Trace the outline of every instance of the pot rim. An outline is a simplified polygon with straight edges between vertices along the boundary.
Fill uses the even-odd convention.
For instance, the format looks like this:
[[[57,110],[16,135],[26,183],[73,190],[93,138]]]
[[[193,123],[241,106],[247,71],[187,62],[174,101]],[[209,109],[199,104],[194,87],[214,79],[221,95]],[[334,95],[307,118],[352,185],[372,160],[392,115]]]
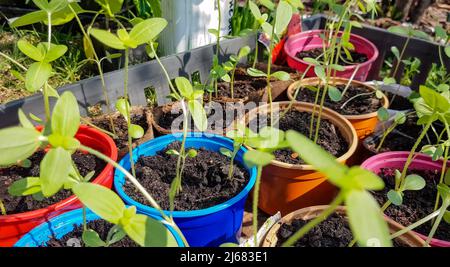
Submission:
[[[301,217],[309,219],[317,217],[317,213],[321,213],[321,212],[329,207],[329,205],[319,205],[315,206],[312,206],[296,210],[282,217],[280,221],[273,225],[266,235],[263,241],[263,247],[272,247],[276,246],[278,239],[276,235],[282,224],[291,222],[294,219]],[[425,244],[425,241],[420,238],[415,232],[410,231],[396,238],[405,242],[404,239],[413,239],[410,241],[416,242],[422,246]],[[390,218],[386,216],[384,216],[385,221],[388,223],[389,229],[391,233],[396,232],[404,228],[404,227]],[[336,213],[346,216],[346,206],[338,206],[336,209]],[[404,237],[408,235],[408,238]]]
[[[288,87],[287,93],[289,100],[294,100],[293,93],[295,89],[296,85],[300,84],[302,86],[308,84],[317,84],[320,82],[320,78],[316,77],[311,77],[309,78],[305,78],[299,81],[295,82]],[[369,119],[378,116],[377,111],[358,115],[346,115],[340,114],[344,117],[350,120],[360,120]],[[331,80],[331,84],[335,85],[336,84],[340,85],[348,83],[349,79],[345,78],[337,77],[332,77]],[[352,80],[351,83],[359,87],[363,87],[368,89],[372,91],[376,91],[375,87],[356,80]],[[383,93],[382,101],[383,103],[382,107],[387,109],[389,106],[389,101],[386,95]],[[299,101],[295,99],[295,101],[300,102],[304,101]],[[301,90],[305,88],[300,88]],[[305,102],[308,103],[310,102]]]
[[[341,125],[347,128],[351,133],[351,137],[345,139],[349,144],[349,146],[346,153],[337,158],[337,162],[344,162],[350,158],[355,152],[357,148],[358,144],[358,139],[357,134],[355,129],[350,122],[350,121],[338,113],[328,108],[324,107],[323,109],[322,118],[330,120],[335,126]],[[302,170],[316,170],[312,165],[304,164],[291,164],[276,160],[272,160],[271,164],[278,167],[291,169]],[[299,107],[312,114],[314,104],[309,103],[305,102],[294,102],[292,108]],[[240,121],[242,123],[245,119],[246,126],[251,119],[246,119],[251,115],[255,114],[261,109],[266,109],[270,104],[266,104],[255,108],[249,111]],[[290,101],[284,101],[280,102],[273,102],[279,104],[280,108],[285,107],[289,105]],[[346,137],[344,134],[344,138]]]
[[[20,213],[4,215],[0,216],[0,223],[7,223],[14,222],[25,221],[39,217],[45,217],[53,212],[64,209],[64,207],[70,206],[70,205],[79,201],[77,197],[73,194],[69,197],[46,207],[30,211]],[[103,139],[97,139],[99,142],[104,143],[111,148],[111,152],[107,156],[111,158],[112,160],[117,161],[118,153],[117,148],[114,142],[110,137],[103,133],[91,127],[83,125],[80,125],[77,134],[84,134],[86,135],[93,132],[98,135]],[[113,166],[108,163],[98,175],[91,182],[98,184],[107,177],[109,173],[113,171]],[[42,126],[36,126],[38,130],[42,129]]]
[[[248,172],[250,177],[248,182],[242,190],[238,194],[224,202],[204,209],[183,211],[175,211],[171,212],[167,210],[163,210],[164,213],[169,216],[171,215],[175,218],[188,218],[204,216],[216,213],[226,209],[234,205],[248,195],[252,189],[256,181],[257,172],[256,167],[247,168],[247,166],[243,165]],[[150,213],[156,216],[160,216],[160,212],[151,206],[149,205],[143,204],[131,198],[122,188],[125,178],[121,172],[116,170],[114,176],[113,186],[120,197],[128,204],[136,206],[137,208],[145,213]],[[228,142],[232,147],[232,140],[216,134],[196,132],[188,132],[188,136],[187,139],[194,138],[200,138],[204,139],[207,134],[209,139],[214,138],[224,146]],[[160,143],[166,143],[165,147],[173,141],[181,139],[181,134],[167,134],[169,135],[160,136],[143,144],[147,144],[151,142]],[[122,167],[127,162],[129,162],[129,154],[126,154],[119,163]],[[239,152],[243,155],[247,150],[245,147],[241,147]],[[138,151],[139,147],[138,147],[132,151],[135,158],[138,154]],[[150,149],[155,145],[151,145],[145,149]]]
[[[320,38],[319,34],[325,31],[321,29],[317,29],[319,30],[314,30],[304,31],[293,35],[288,37],[285,44],[283,48],[287,56],[291,59],[308,66],[312,64],[305,61],[296,57],[291,50],[285,48],[292,42],[298,39],[310,37],[314,37],[316,34]],[[375,62],[379,55],[379,51],[377,47],[371,42],[367,39],[357,34],[351,33],[350,36],[350,40],[355,39],[364,43],[371,48],[374,52],[373,56],[366,61],[365,62],[347,66],[344,66],[345,71],[351,70],[355,69],[359,64],[360,68],[372,64]],[[340,31],[338,35],[342,35],[342,31]],[[306,51],[304,50],[299,50],[295,52],[302,51]]]

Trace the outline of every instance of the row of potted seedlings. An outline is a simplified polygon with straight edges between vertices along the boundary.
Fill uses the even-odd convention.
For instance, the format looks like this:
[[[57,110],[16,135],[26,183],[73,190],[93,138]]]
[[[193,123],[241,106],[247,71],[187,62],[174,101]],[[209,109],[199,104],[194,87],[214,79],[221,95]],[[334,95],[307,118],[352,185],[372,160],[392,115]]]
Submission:
[[[93,28],[83,29],[87,44],[92,44],[92,38],[112,48],[125,51],[124,94],[115,104],[117,112],[90,119],[80,118],[76,98],[68,91],[59,96],[46,82],[52,71],[51,62],[64,54],[65,48],[48,42],[34,46],[24,41],[18,42],[19,49],[37,62],[27,70],[26,80],[31,90],[43,92],[47,116],[44,122],[19,110],[20,126],[0,130],[0,175],[1,189],[0,246],[204,246],[237,245],[241,230],[245,203],[252,190],[254,245],[276,246],[404,246],[447,245],[450,197],[446,167],[448,155],[447,114],[450,107],[448,89],[440,92],[423,86],[413,101],[415,112],[400,112],[383,125],[387,141],[395,127],[409,122],[412,115],[423,128],[409,152],[380,153],[366,160],[360,167],[353,164],[362,160],[357,152],[364,139],[373,135],[379,119],[385,120],[390,101],[378,87],[363,83],[378,52],[376,47],[364,38],[351,34],[352,27],[361,27],[353,20],[356,5],[363,13],[374,11],[370,1],[347,0],[342,4],[327,3],[336,16],[327,20],[325,30],[298,33],[282,41],[283,34],[300,7],[301,1],[282,1],[275,7],[267,6],[268,14],[263,14],[255,3],[247,1],[252,13],[261,28],[262,43],[267,44],[268,59],[266,64],[238,65],[252,51],[246,46],[226,62],[218,63],[220,35],[210,75],[205,84],[193,84],[185,77],[170,78],[155,52],[155,39],[168,23],[162,18],[153,18],[125,26],[120,23],[115,33]],[[144,44],[160,64],[170,86],[173,103],[153,110],[131,106],[128,99],[128,50]],[[263,240],[258,238],[258,208],[270,215],[281,212],[283,219],[272,227]],[[54,0],[37,5],[48,14],[67,11],[78,21],[76,3]],[[273,66],[273,51],[281,40],[289,67]],[[52,112],[48,104],[48,97],[58,98]],[[286,95],[290,101],[274,102],[278,95]],[[421,148],[432,157],[416,153]],[[43,126],[34,127],[29,118]],[[436,132],[435,140],[427,137]],[[257,107],[255,102],[266,102]],[[424,146],[424,139],[431,141]]]

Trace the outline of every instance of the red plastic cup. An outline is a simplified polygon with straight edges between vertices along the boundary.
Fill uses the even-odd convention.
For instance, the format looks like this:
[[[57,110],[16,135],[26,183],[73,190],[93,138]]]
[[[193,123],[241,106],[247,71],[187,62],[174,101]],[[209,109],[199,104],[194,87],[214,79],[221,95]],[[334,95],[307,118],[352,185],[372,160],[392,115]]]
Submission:
[[[320,34],[324,32],[323,30],[312,30],[299,33],[288,37],[287,41],[285,42],[284,49],[287,58],[286,58],[288,65],[292,68],[297,70],[303,74],[311,64],[303,60],[296,57],[296,54],[301,51],[305,51],[323,47],[322,39],[321,39]],[[376,46],[368,40],[360,36],[351,33],[350,41],[354,46],[357,53],[365,54],[367,56],[368,60],[364,63],[346,66],[344,71],[336,71],[336,77],[345,78],[351,78],[352,74],[354,73],[357,66],[359,67],[354,77],[354,80],[365,81],[372,65],[378,57],[379,52]],[[309,77],[316,77],[313,66],[311,67],[305,76]]]
[[[15,214],[0,216],[0,247],[6,247],[13,246],[17,240],[36,226],[47,221],[56,216],[75,209],[83,207],[82,205],[74,195],[66,199],[45,208],[32,211]],[[111,158],[112,160],[117,161],[118,152],[114,141],[107,135],[95,129],[81,125],[75,137],[84,145],[101,152]],[[114,171],[112,165],[108,164],[98,176],[92,182],[110,188],[112,187]],[[42,129],[42,127],[37,127],[38,131]]]

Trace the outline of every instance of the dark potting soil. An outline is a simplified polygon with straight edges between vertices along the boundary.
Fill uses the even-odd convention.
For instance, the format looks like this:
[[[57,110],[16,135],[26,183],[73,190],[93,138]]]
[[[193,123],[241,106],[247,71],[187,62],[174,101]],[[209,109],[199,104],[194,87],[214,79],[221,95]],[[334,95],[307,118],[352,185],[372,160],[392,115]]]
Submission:
[[[419,170],[408,170],[408,174],[417,174],[423,177],[426,182],[425,188],[419,191],[404,191],[403,202],[400,206],[391,205],[386,209],[385,214],[397,222],[404,226],[408,226],[427,216],[433,212],[437,193],[437,186],[440,176],[440,172],[428,170],[427,171]],[[395,169],[391,168],[382,168],[379,175],[386,183],[385,189],[381,191],[373,192],[372,193],[380,205],[383,205],[387,200],[387,192],[395,187]],[[439,226],[434,237],[443,240],[450,241],[450,225],[442,221]],[[432,224],[428,222],[413,230],[426,236],[427,236],[431,230]]]
[[[204,108],[206,112],[208,119],[209,127],[208,125],[208,130],[218,131],[227,128],[234,121],[239,117],[243,116],[245,114],[239,114],[244,112],[244,107],[243,103],[239,103],[219,101],[214,101],[212,102],[208,103],[204,103]],[[177,113],[171,113],[171,111],[165,113],[163,112],[159,118],[157,122],[159,126],[163,128],[168,130],[172,129],[172,125],[175,121],[175,129],[182,130],[184,125],[183,118],[181,110]],[[191,117],[190,118],[189,127],[193,131],[193,122]],[[225,132],[222,134],[226,134]]]
[[[14,166],[12,167],[0,169],[0,197],[3,201],[6,209],[7,214],[15,214],[34,210],[47,207],[48,206],[54,204],[71,196],[72,192],[68,190],[62,190],[50,198],[45,198],[42,200],[35,200],[32,196],[18,197],[9,195],[8,188],[14,182],[23,178],[30,177],[39,177],[40,169],[40,163],[44,156],[44,151],[38,151],[29,158],[32,163],[31,168],[26,168]],[[72,158],[82,176],[87,175],[90,171],[95,171],[95,176],[99,175],[106,165],[103,161],[90,154],[84,154],[83,152],[77,151],[72,156]]]
[[[322,119],[320,124],[319,135],[317,143],[319,145],[335,157],[339,157],[346,153],[349,147],[348,143],[342,135],[337,127],[335,127],[328,119]],[[285,131],[290,130],[294,130],[308,137],[310,133],[311,113],[298,111],[299,110],[292,109],[279,121],[279,125],[275,125],[273,126]],[[293,164],[304,164],[305,162],[295,153],[290,149],[281,149],[274,152],[276,159],[283,162]],[[266,115],[260,115],[250,122],[250,128],[254,131],[268,125],[270,122],[270,117]],[[314,120],[313,134],[314,134],[317,121],[317,116]],[[256,130],[255,127],[259,127]]]
[[[375,112],[382,106],[382,101],[376,97],[374,91],[371,95],[360,95],[372,92],[368,88],[350,85],[344,96],[342,97],[341,101],[335,102],[330,99],[328,94],[325,99],[324,106],[330,108],[343,115],[360,115]],[[298,94],[296,99],[299,101],[314,103],[315,101],[316,93],[306,88],[302,88]],[[346,85],[337,85],[336,87],[339,91],[343,92]],[[344,108],[341,108],[344,103],[348,100],[357,95],[361,96],[359,96],[353,99],[344,106]],[[322,88],[319,97],[320,102],[323,92]]]
[[[255,79],[251,80],[247,80],[235,81],[233,91],[234,92],[233,97],[236,99],[242,99],[248,97],[252,95],[257,95],[262,90],[264,90],[267,84],[265,80],[261,79]],[[231,88],[230,83],[226,82],[219,82],[218,85],[218,92],[217,97],[226,97],[231,98]],[[215,96],[215,94],[213,91],[212,95]]]
[[[233,169],[233,177],[230,181],[228,178],[228,172],[230,164],[230,159],[222,154],[202,148],[200,148],[196,157],[186,159],[185,166],[182,178],[182,189],[175,199],[175,209],[180,211],[204,209],[224,202],[232,198],[240,192],[246,185],[250,178],[248,172],[241,166],[235,163]],[[171,183],[176,175],[176,166],[178,155],[169,155],[165,152],[172,149],[179,151],[180,147],[180,142],[173,142],[163,150],[159,151],[155,156],[140,157],[136,164],[136,175],[139,181],[156,200],[164,210],[169,210],[169,192]],[[125,193],[137,201],[144,204],[150,205],[138,190],[131,183],[127,182],[124,186]]]
[[[128,147],[128,136],[127,129],[128,129],[126,120],[123,116],[119,116],[113,119],[115,129],[117,137],[114,141],[119,151],[120,150]],[[146,113],[131,113],[131,123],[141,126],[144,130],[145,133],[150,128],[147,122]],[[101,117],[93,118],[93,124],[98,127],[107,131],[112,132],[112,129],[109,118],[105,116]]]
[[[368,59],[367,55],[354,51],[350,51],[351,59],[351,60],[347,59],[347,56],[344,51],[345,50],[341,50],[341,55],[339,59],[338,64],[343,66],[347,66],[355,64],[362,63],[366,62]],[[296,57],[300,59],[307,58],[311,58],[315,59],[319,57],[319,56],[324,57],[322,56],[323,52],[323,48],[315,48],[313,49],[304,51],[300,51],[296,53]],[[344,57],[345,61],[341,59]]]
[[[353,239],[353,236],[346,218],[340,214],[334,213],[324,221],[316,226],[294,244],[295,247],[347,247]],[[277,234],[278,241],[277,246],[281,246],[285,241],[310,221],[308,220],[295,219],[289,224],[282,224]],[[394,239],[394,247],[404,247],[406,245]]]
[[[417,124],[417,116],[413,115],[409,115],[405,123],[397,126],[394,131],[389,134],[385,139],[382,146],[378,152],[401,151],[410,151],[414,145],[417,139],[423,130],[423,126]],[[430,130],[427,138],[423,138],[420,143],[419,147],[422,147],[428,144],[434,144],[437,142],[437,138],[435,134]],[[434,123],[433,126],[438,133],[439,133],[443,130],[443,126],[438,123]],[[375,150],[380,143],[382,135],[376,140],[376,144],[371,144],[368,146],[373,146]],[[446,138],[446,135],[444,134],[443,138]]]
[[[74,229],[70,232],[58,239],[54,236],[51,237],[49,241],[45,242],[47,247],[86,247],[82,239],[83,229],[83,225],[74,225]],[[101,239],[105,241],[107,237],[109,231],[114,225],[106,221],[102,220],[95,220],[87,223],[87,228],[94,230],[98,233]],[[139,245],[132,240],[126,235],[124,238],[113,244],[109,247],[139,247]]]

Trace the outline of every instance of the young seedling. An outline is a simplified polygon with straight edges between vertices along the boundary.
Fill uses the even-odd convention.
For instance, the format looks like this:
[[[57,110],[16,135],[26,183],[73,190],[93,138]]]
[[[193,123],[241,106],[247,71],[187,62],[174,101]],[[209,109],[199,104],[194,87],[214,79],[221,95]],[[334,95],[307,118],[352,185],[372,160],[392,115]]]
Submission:
[[[268,52],[267,71],[266,73],[254,68],[249,68],[247,71],[248,75],[255,77],[265,77],[266,79],[269,104],[270,114],[272,115],[272,92],[271,79],[272,77],[279,80],[286,81],[290,79],[290,75],[283,71],[278,71],[271,74],[272,54],[275,44],[279,42],[291,19],[293,12],[296,8],[295,4],[291,5],[290,3],[297,3],[300,1],[289,1],[281,0],[276,8],[274,20],[271,24],[266,21],[268,16],[267,14],[261,15],[258,8],[252,8],[252,12],[255,18],[259,21],[265,21],[260,25],[265,35],[268,36],[269,42]],[[269,116],[271,117],[271,125],[273,125],[273,116]]]
[[[407,116],[414,114],[412,113],[405,114],[404,112],[398,112],[395,116],[391,125],[384,131],[380,141],[376,149],[376,152],[379,152],[383,145],[385,140],[390,133],[399,125],[404,124],[406,121]],[[378,117],[381,122],[386,121],[389,119],[389,115],[386,109],[381,107],[378,111]]]
[[[133,49],[140,45],[152,42],[156,39],[159,34],[167,25],[167,20],[160,18],[152,18],[143,21],[134,26],[129,33],[125,28],[119,29],[116,34],[113,34],[108,31],[99,29],[91,29],[90,34],[99,41],[112,48],[120,50],[125,50],[124,86],[124,92],[123,99],[119,100],[116,106],[121,113],[121,114],[125,116],[127,122],[128,136],[128,145],[130,156],[130,163],[133,176],[135,176],[135,170],[133,158],[133,153],[132,138],[141,138],[144,132],[143,129],[139,126],[131,124],[130,109],[128,94],[128,76],[129,54],[129,49]]]
[[[313,142],[308,138],[294,131],[290,130],[286,132],[286,139],[292,149],[299,154],[302,159],[309,164],[313,165],[316,169],[327,176],[329,182],[340,188],[340,192],[327,209],[322,212],[319,216],[310,221],[286,241],[282,246],[291,246],[313,228],[334,212],[339,205],[345,203],[346,207],[346,211],[351,229],[354,237],[360,246],[391,246],[388,227],[376,201],[368,190],[380,190],[384,188],[384,184],[381,178],[371,172],[357,166],[349,167],[337,162],[335,158]]]
[[[258,222],[258,212],[259,192],[262,170],[263,167],[270,164],[275,158],[273,152],[279,149],[285,148],[288,146],[285,139],[285,133],[281,130],[267,126],[262,128],[258,133],[256,133],[242,125],[237,125],[236,130],[228,131],[227,136],[235,140],[235,151],[239,143],[254,148],[248,151],[244,155],[244,161],[248,167],[257,167],[257,176],[253,193],[253,205],[252,209],[253,217],[253,225],[254,245],[258,247],[259,241],[257,240]]]
[[[249,54],[251,50],[249,46],[243,46],[239,51],[237,55],[232,55],[230,56],[230,60],[224,63],[224,69],[227,71],[231,71],[230,89],[231,97],[233,100],[234,98],[234,89],[235,73],[238,63]]]
[[[395,179],[395,188],[388,193],[388,201],[383,205],[382,209],[383,211],[393,203],[399,206],[402,202],[404,190],[419,190],[422,188],[416,187],[413,189],[409,189],[411,183],[416,185],[420,184],[424,184],[423,178],[417,175],[406,175],[413,158],[418,147],[430,128],[433,122],[438,120],[444,123],[447,133],[450,133],[450,128],[447,122],[447,114],[450,110],[450,103],[447,94],[440,94],[435,91],[424,86],[421,86],[419,90],[421,97],[415,101],[414,106],[417,114],[419,118],[417,122],[418,125],[424,125],[423,131],[418,137],[411,150],[401,173],[397,171]],[[441,179],[443,179],[443,173]]]
[[[78,150],[85,151],[111,164],[125,175],[144,195],[155,208],[159,210],[164,220],[182,235],[179,229],[173,221],[164,214],[159,206],[132,175],[116,162],[99,152],[89,147],[83,145],[74,137],[80,125],[80,117],[77,100],[71,92],[65,92],[58,100],[53,110],[51,122],[46,130],[41,132],[37,131],[28,119],[22,113],[21,120],[22,126],[13,127],[0,130],[0,165],[7,166],[26,159],[32,155],[37,149],[45,147],[49,148],[40,164],[40,177],[27,177],[16,181],[7,189],[12,196],[25,196],[29,195],[47,197],[51,197],[62,189],[71,190],[80,200],[86,206],[102,218],[115,225],[141,246],[158,245],[172,245],[173,237],[166,228],[159,222],[143,215],[137,215],[135,207],[126,208],[122,201],[114,192],[100,185],[88,183],[94,175],[93,171],[84,177],[79,174],[76,166],[71,158],[71,154]],[[96,234],[86,228],[86,219],[84,214],[84,231],[83,238],[87,245],[97,246],[101,243],[95,238]],[[109,244],[120,237],[121,233],[117,235],[111,232],[111,238],[107,240]],[[162,232],[160,238],[154,238],[154,234],[150,234],[153,230]]]

